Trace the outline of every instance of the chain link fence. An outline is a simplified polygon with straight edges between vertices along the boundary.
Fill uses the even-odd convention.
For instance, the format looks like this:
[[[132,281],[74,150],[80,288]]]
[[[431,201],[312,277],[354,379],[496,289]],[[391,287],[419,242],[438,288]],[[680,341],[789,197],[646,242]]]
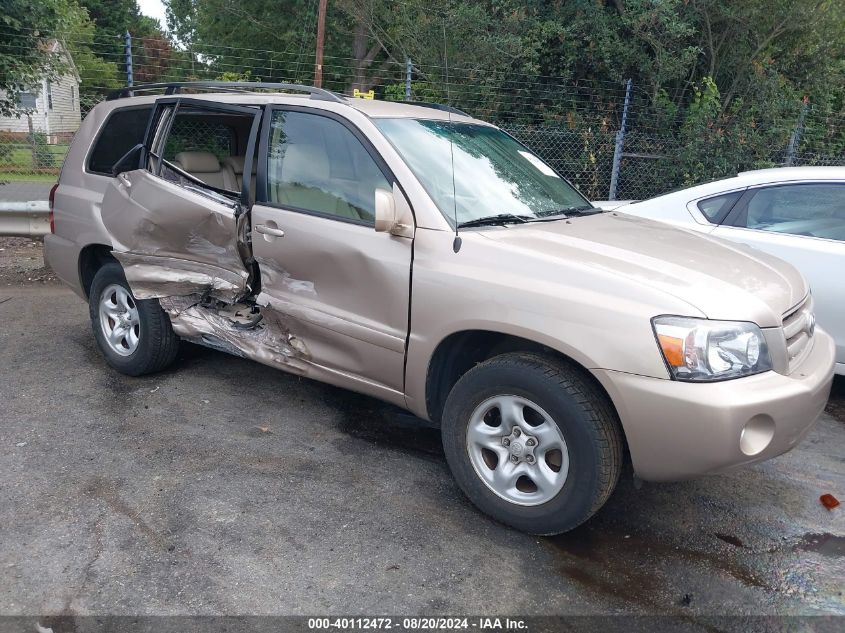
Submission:
[[[411,64],[410,85],[406,86],[408,64],[383,64],[367,78],[378,99],[403,100],[409,87],[412,99],[453,104],[473,115],[500,125],[575,184],[589,199],[644,199],[681,187],[751,169],[789,165],[845,165],[845,112],[820,108],[806,102],[787,103],[768,119],[750,120],[738,127],[691,129],[681,117],[655,108],[653,96],[633,85],[626,100],[626,82],[578,82],[562,78],[501,76],[479,69]],[[141,40],[123,48],[124,35],[118,33],[104,44],[85,43],[112,70],[92,76],[72,66],[64,76],[43,80],[26,90],[14,115],[0,118],[0,201],[44,200],[57,177],[71,138],[89,110],[114,89],[126,84],[126,54],[133,55],[135,80],[160,82],[223,79],[311,83],[313,64],[308,51],[293,54],[244,48],[221,51],[182,51]],[[169,152],[202,148],[224,157],[228,141],[223,130],[187,128],[174,135]],[[355,59],[331,58],[324,61],[325,86],[342,93],[351,93],[357,66]],[[81,44],[65,37],[60,51],[70,59]],[[12,37],[0,25],[0,37]],[[610,190],[616,163],[615,191]]]

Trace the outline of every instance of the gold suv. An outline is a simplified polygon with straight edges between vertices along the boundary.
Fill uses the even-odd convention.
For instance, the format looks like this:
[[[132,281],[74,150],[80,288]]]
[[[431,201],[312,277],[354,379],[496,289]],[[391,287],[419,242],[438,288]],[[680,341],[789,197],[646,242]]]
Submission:
[[[109,365],[130,376],[159,371],[174,361],[180,341],[197,343],[385,400],[440,425],[448,464],[469,500],[497,519],[527,532],[549,534],[570,530],[594,514],[612,493],[627,453],[641,480],[671,480],[711,473],[777,456],[799,443],[824,408],[833,376],[833,340],[816,326],[808,284],[793,267],[769,255],[658,223],[596,209],[559,174],[501,129],[444,106],[351,99],[311,87],[282,84],[152,84],[120,91],[91,111],[74,138],[53,197],[53,234],[46,239],[46,255],[55,272],[89,303],[94,336]]]

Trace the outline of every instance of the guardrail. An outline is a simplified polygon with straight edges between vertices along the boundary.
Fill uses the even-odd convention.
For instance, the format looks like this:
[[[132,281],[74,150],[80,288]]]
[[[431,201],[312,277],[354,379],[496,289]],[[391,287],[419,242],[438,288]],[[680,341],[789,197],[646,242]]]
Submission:
[[[21,236],[30,237],[43,236],[50,233],[49,212],[49,202],[45,201],[12,202],[0,201],[0,236]]]

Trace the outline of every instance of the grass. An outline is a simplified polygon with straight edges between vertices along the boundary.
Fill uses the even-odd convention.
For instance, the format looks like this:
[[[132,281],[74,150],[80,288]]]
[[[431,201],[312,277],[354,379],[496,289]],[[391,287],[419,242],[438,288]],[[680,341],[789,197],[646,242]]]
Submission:
[[[55,170],[55,173],[30,173],[18,171],[10,171],[4,167],[0,167],[0,184],[7,182],[43,182],[56,183],[58,176],[58,166]]]
[[[32,149],[24,143],[16,143],[10,153],[0,161],[0,183],[13,182],[38,182],[51,183],[56,181],[59,171],[68,149],[68,145],[47,145],[46,149],[53,157],[53,167],[33,168]]]

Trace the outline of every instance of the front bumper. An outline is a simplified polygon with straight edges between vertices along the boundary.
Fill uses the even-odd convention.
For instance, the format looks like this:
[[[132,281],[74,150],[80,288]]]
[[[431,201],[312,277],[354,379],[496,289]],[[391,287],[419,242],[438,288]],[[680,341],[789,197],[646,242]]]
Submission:
[[[771,371],[753,376],[716,383],[690,383],[630,374],[608,370],[593,370],[611,397],[622,422],[636,475],[644,480],[659,481],[677,480],[725,471],[735,467],[772,458],[793,448],[809,431],[825,407],[832,383],[835,354],[834,341],[824,330],[816,329],[812,351],[789,376]]]

